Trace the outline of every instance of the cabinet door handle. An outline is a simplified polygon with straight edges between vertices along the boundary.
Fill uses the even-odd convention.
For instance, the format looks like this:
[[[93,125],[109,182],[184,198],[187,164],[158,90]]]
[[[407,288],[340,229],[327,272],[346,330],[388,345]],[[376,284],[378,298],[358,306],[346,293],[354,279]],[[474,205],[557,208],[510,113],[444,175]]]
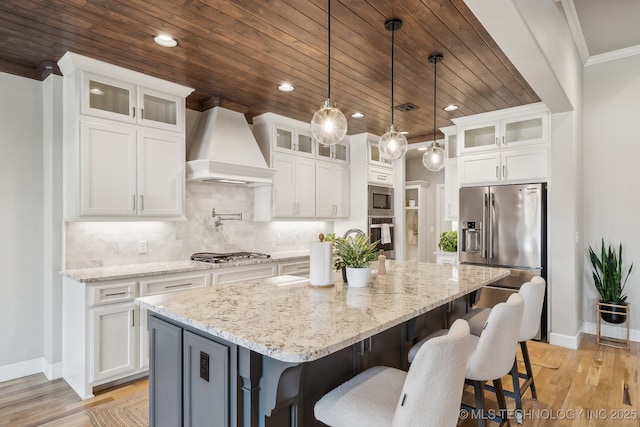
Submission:
[[[136,114],[135,116],[135,111],[136,111],[135,107],[132,107],[132,117],[135,118]]]
[[[386,181],[387,177],[386,175],[377,175],[377,177],[379,180]]]
[[[140,211],[143,211],[144,209],[144,195],[140,195],[139,198],[140,196]]]
[[[503,164],[502,168],[503,170],[503,178],[506,178],[506,168]]]
[[[136,196],[134,195],[132,195],[132,200],[133,210],[135,213],[136,209]]]
[[[505,136],[502,136],[502,144],[505,145],[506,145],[506,143]]]
[[[140,116],[141,120],[144,120],[144,109],[141,108],[140,111],[141,112]]]
[[[499,179],[499,168],[497,165],[495,168],[495,174],[497,179]]]
[[[496,137],[496,142],[495,142],[498,147],[500,144],[499,137]]]
[[[132,316],[132,322],[131,326],[134,327],[135,327],[135,312],[132,308],[131,318]]]

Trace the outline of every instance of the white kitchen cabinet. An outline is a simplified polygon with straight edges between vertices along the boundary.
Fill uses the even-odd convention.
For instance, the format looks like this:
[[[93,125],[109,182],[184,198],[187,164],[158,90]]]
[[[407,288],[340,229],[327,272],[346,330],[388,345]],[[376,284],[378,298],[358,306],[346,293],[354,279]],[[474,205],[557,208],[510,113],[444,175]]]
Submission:
[[[502,151],[501,156],[501,182],[519,182],[537,180],[546,180],[549,176],[549,150],[547,146],[536,147]]]
[[[369,165],[373,166],[389,168],[393,167],[392,161],[385,158],[380,153],[378,141],[376,141],[369,139],[367,142],[367,161]]]
[[[214,286],[219,285],[238,282],[248,280],[255,280],[270,277],[277,275],[277,264],[273,263],[265,263],[263,264],[259,264],[233,267],[216,269],[212,270],[212,283]]]
[[[393,187],[394,183],[394,178],[393,170],[385,167],[373,166],[367,166],[367,181],[369,184],[386,186]]]
[[[63,136],[63,207],[65,220],[93,220],[170,219],[179,220],[184,218],[185,154],[185,98],[193,89],[69,52],[57,62],[64,76],[63,93]]]
[[[458,177],[460,186],[533,182],[547,180],[549,175],[549,112],[543,103],[529,105],[455,119],[457,131]]]
[[[294,154],[303,157],[313,158],[315,156],[314,143],[311,133],[310,124],[301,122],[271,113],[265,113],[253,118],[253,132],[264,156],[268,161],[272,153],[277,153]]]
[[[348,138],[344,138],[344,139],[333,145],[325,145],[320,143],[316,141],[316,159],[328,161],[345,164],[349,164],[349,155]]]
[[[457,154],[461,155],[510,148],[515,148],[537,144],[545,144],[549,142],[549,112],[543,104],[539,103],[455,119],[453,121],[457,126]]]
[[[286,261],[278,263],[278,275],[292,275],[305,277],[309,277],[310,271],[310,265],[309,258],[305,260]]]
[[[62,289],[63,369],[63,377],[82,399],[92,397],[94,387],[126,378],[146,375],[149,361],[146,311],[134,304],[135,297],[188,289],[211,285],[211,271],[201,272],[167,274],[134,279],[128,279],[83,283],[64,276]],[[271,268],[275,272],[275,264]]]
[[[343,165],[320,161],[317,160],[315,174],[315,194],[316,218],[336,219],[341,218],[348,218],[349,214],[349,168]]]
[[[505,150],[499,152],[462,156],[458,157],[459,179],[461,185],[528,182],[548,179],[549,167],[549,150],[547,146],[540,147]]]
[[[444,170],[445,176],[444,203],[444,220],[450,221],[457,220],[459,211],[459,188],[458,165],[458,159],[454,158],[452,159],[448,159]]]
[[[88,72],[82,72],[81,93],[81,114],[89,116],[100,117],[117,121],[180,132],[184,127],[185,114],[183,97],[122,81],[105,76]]]
[[[115,124],[109,121],[94,120],[81,120],[80,152],[81,156],[80,165],[80,215],[85,216],[128,217],[135,216],[166,217],[177,217],[183,213],[184,150],[183,137],[173,132],[138,129],[132,125]]]
[[[131,302],[122,304],[114,304],[96,307],[91,309],[91,324],[92,333],[90,337],[92,343],[91,374],[90,381],[94,384],[134,374],[139,366],[136,359],[138,336],[140,331],[139,324],[140,320],[138,307]]]
[[[442,219],[446,221],[452,221],[457,220],[459,208],[459,186],[457,148],[457,130],[456,126],[449,126],[440,128],[444,135],[445,147],[447,158],[444,170],[444,216]]]
[[[315,161],[308,158],[284,154],[273,154],[271,167],[276,170],[273,179],[273,203],[272,212],[273,218],[315,218]]]

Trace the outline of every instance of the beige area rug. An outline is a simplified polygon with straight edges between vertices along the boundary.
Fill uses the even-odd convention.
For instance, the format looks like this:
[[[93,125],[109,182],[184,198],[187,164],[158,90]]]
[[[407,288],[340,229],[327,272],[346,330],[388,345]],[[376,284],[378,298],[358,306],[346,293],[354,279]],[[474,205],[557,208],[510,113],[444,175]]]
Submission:
[[[118,400],[104,404],[88,410],[87,413],[93,425],[97,427],[149,427],[148,404],[148,392],[145,390],[134,394],[125,400]]]

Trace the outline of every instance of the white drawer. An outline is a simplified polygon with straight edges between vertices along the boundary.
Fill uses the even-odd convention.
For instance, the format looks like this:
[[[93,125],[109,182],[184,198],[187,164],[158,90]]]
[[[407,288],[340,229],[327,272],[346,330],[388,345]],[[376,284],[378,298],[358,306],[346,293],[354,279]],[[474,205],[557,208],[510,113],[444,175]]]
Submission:
[[[393,186],[393,171],[388,169],[368,166],[368,182],[372,184],[379,184],[389,186]]]
[[[210,273],[200,273],[194,274],[166,275],[148,278],[146,278],[140,281],[141,287],[141,294],[142,296],[173,292],[196,288],[209,286],[211,277]]]
[[[129,301],[134,300],[137,296],[137,282],[133,281],[133,282],[128,281],[126,282],[119,282],[115,283],[111,282],[108,284],[92,286],[90,292],[90,305],[98,305]]]
[[[281,263],[278,267],[278,275],[291,275],[309,277],[310,267],[309,261],[296,261],[298,262]]]
[[[256,265],[247,267],[238,267],[222,268],[213,272],[213,284],[217,285],[242,281],[260,279],[275,276],[277,269],[277,265],[269,263],[271,264]]]

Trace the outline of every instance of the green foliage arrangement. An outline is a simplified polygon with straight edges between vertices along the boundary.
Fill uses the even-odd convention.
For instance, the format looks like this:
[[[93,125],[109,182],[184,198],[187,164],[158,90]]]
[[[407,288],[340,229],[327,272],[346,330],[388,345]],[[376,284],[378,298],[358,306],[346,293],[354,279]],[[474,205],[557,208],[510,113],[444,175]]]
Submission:
[[[604,238],[602,241],[600,255],[599,257],[589,245],[589,254],[592,267],[592,273],[595,286],[603,302],[621,303],[626,301],[627,296],[625,292],[625,287],[630,273],[633,267],[633,262],[625,275],[622,266],[623,261],[622,256],[622,246],[620,243],[617,254],[614,246],[610,244],[605,248]]]
[[[349,236],[346,238],[337,237],[333,238],[333,242],[335,250],[335,255],[338,257],[334,263],[334,266],[337,270],[343,267],[347,267],[360,268],[369,267],[371,262],[375,260],[380,253],[377,247],[378,241],[371,243],[368,236],[363,234],[359,234],[354,236]]]
[[[441,250],[447,252],[457,252],[457,248],[458,236],[457,231],[446,231],[441,234],[438,246]]]

